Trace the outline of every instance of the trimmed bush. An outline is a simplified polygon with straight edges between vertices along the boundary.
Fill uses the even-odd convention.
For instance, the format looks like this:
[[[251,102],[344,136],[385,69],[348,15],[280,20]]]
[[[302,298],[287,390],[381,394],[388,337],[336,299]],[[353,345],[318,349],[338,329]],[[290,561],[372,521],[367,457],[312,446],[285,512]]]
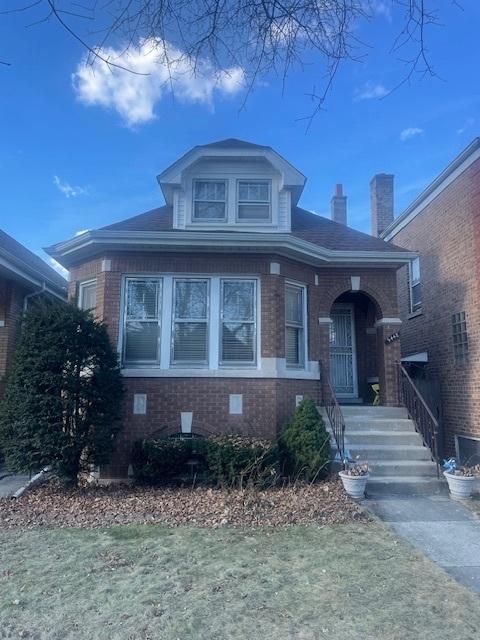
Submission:
[[[271,441],[232,435],[212,437],[206,441],[206,452],[207,472],[209,479],[218,486],[243,488],[249,486],[261,487],[273,484],[278,480],[278,448]]]
[[[325,427],[324,422],[311,398],[307,397],[298,405],[292,420],[284,429],[280,435],[279,445],[283,471],[292,480],[302,479],[310,482],[324,476],[328,472],[330,457],[330,439]]]
[[[199,470],[203,467],[205,444],[204,439],[195,439],[165,438],[165,439],[137,441],[134,445],[132,455],[132,465],[135,478],[138,482],[146,484],[166,484],[185,477],[192,472],[187,463],[192,459],[198,459],[200,463]]]

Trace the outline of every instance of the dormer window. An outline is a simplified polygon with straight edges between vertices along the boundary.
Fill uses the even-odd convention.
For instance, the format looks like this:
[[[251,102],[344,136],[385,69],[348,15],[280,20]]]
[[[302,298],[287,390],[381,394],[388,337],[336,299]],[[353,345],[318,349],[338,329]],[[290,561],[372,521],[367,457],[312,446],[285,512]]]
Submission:
[[[253,222],[270,221],[271,217],[271,182],[266,180],[261,181],[239,180],[237,184],[237,220],[240,222]]]
[[[227,181],[199,180],[194,181],[194,194],[193,221],[200,222],[222,222],[226,221],[227,215]]]

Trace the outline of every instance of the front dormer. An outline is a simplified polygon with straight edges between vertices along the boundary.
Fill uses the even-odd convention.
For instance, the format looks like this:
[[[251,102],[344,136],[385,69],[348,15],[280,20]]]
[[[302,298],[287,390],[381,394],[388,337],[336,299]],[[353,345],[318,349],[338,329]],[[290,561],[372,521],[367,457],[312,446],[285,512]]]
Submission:
[[[291,228],[291,207],[297,204],[305,182],[305,177],[274,151],[270,148],[236,140],[226,140],[217,143],[196,147],[171,166],[157,178],[164,194],[167,203],[173,207],[173,226],[177,229],[289,232]]]

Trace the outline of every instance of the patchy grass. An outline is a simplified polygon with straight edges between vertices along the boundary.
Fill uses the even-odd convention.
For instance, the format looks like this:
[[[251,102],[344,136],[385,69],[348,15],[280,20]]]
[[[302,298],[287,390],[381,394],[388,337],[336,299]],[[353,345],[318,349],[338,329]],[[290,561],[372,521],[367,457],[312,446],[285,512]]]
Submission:
[[[39,640],[141,640],[221,640],[257,638],[268,640],[419,640],[453,637],[457,640],[475,640],[480,626],[480,600],[449,578],[441,569],[400,541],[381,524],[371,522],[328,526],[295,526],[280,528],[206,528],[133,525],[102,529],[43,529],[0,531],[0,637]]]

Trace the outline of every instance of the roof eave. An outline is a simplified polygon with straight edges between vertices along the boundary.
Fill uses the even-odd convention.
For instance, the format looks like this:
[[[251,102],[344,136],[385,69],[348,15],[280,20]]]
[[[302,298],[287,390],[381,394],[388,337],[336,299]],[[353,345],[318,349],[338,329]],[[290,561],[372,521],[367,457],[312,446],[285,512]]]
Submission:
[[[146,232],[101,230],[88,232],[64,242],[45,248],[46,252],[61,264],[68,267],[80,262],[82,258],[100,251],[130,251],[134,250],[153,251],[160,247],[165,251],[182,251],[195,249],[199,251],[220,252],[235,250],[242,252],[287,253],[303,260],[309,260],[317,264],[341,265],[345,264],[401,266],[415,257],[417,253],[406,251],[341,251],[326,248],[288,234],[276,233],[268,233],[189,231]]]

